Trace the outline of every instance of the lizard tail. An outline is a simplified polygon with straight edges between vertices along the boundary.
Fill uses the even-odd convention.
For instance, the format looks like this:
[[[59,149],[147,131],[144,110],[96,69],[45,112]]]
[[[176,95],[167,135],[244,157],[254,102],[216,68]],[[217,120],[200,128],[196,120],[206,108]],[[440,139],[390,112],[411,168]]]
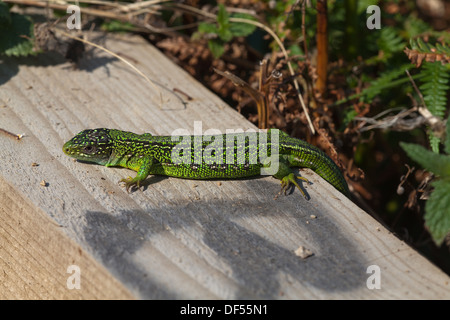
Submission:
[[[306,167],[311,169],[335,187],[335,188],[348,197],[350,197],[350,194],[346,180],[340,170],[332,159],[321,150],[299,139],[291,138],[283,140],[281,153],[288,154],[289,156],[289,166],[294,167]]]

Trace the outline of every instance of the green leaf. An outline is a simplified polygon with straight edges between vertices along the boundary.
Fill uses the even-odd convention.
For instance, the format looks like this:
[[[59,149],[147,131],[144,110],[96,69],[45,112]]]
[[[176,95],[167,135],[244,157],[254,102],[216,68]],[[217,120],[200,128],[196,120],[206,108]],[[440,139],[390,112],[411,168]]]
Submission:
[[[225,48],[224,47],[224,42],[219,39],[214,39],[209,41],[208,42],[208,46],[212,53],[215,58],[219,58],[224,52]]]
[[[355,109],[351,108],[344,111],[344,117],[343,124],[344,128],[347,127],[350,122],[353,121],[354,117],[355,117],[359,114],[358,113]]]
[[[228,28],[219,28],[219,32],[218,34],[221,39],[225,42],[232,40],[233,36],[230,29]]]
[[[55,9],[51,10],[53,11],[53,16],[54,14],[55,18],[61,18],[66,16],[67,14],[66,10],[62,10]]]
[[[400,145],[405,151],[411,159],[415,161],[423,167],[428,170],[439,176],[450,179],[450,156],[435,153],[426,149],[420,145],[400,142]]]
[[[230,41],[233,37],[233,35],[231,32],[230,28],[229,15],[225,8],[224,4],[219,4],[219,10],[217,18],[217,22],[219,26],[218,29],[218,34],[221,39],[226,42]]]
[[[247,36],[255,30],[255,26],[245,23],[231,23],[229,17],[230,17],[223,4],[219,4],[219,8],[217,18],[217,25],[203,22],[198,25],[198,32],[193,34],[193,39],[198,38],[202,34],[217,34],[218,39],[210,39],[208,42],[208,46],[215,58],[221,57],[225,49],[224,47],[225,43],[231,40],[236,36]],[[235,17],[244,18],[254,20],[252,16],[245,14],[236,14]]]
[[[134,24],[132,24],[128,22],[123,22],[116,20],[113,20],[109,21],[102,22],[101,29],[105,31],[116,32],[120,32],[131,31],[135,29],[133,25]]]
[[[437,245],[441,245],[446,235],[450,233],[450,180],[439,180],[432,183],[435,189],[426,203],[425,208],[426,213],[424,217],[426,226],[427,226],[433,238]]]
[[[0,54],[4,54],[8,56],[25,56],[33,53],[33,44],[31,40],[33,32],[32,29],[32,24],[31,20],[27,17],[16,13],[11,13],[11,22],[8,26],[0,25]]]
[[[223,4],[219,4],[219,8],[217,18],[217,22],[219,25],[220,26],[226,26],[229,22],[229,15],[224,5]]]
[[[207,23],[205,22],[201,22],[198,27],[198,31],[204,34],[208,34],[211,33],[217,34],[218,33],[218,29],[216,25],[214,24]]]
[[[299,56],[304,54],[303,51],[298,44],[294,44],[290,46],[289,45],[288,51],[290,56]]]
[[[232,22],[230,25],[230,30],[233,36],[242,36],[244,37],[249,35],[255,31],[256,27],[256,26],[252,24],[237,22]],[[255,19],[254,17],[248,14],[240,13],[238,13],[232,16],[233,17],[240,18],[254,21]]]
[[[231,41],[233,37],[233,35],[229,27],[219,27],[218,32],[219,37],[225,42]]]
[[[421,146],[414,144],[400,143],[401,147],[405,150],[408,156],[425,168],[430,171],[441,177],[441,179],[433,182],[434,190],[426,203],[425,208],[426,213],[424,217],[426,225],[437,245],[441,244],[450,230],[450,156],[435,153],[427,150]],[[446,140],[446,147],[450,141]],[[447,134],[450,131],[447,126]]]

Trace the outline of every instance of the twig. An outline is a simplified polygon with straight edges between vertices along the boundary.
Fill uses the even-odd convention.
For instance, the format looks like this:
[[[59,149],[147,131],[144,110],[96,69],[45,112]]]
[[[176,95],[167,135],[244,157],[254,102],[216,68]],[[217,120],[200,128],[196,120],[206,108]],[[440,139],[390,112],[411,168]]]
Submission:
[[[279,38],[275,33],[275,32],[263,24],[259,22],[247,19],[239,18],[235,18],[231,17],[229,20],[233,22],[239,22],[243,23],[252,24],[264,30],[272,36],[279,46],[281,50],[287,61],[289,60],[287,52],[283,44]],[[298,82],[295,78],[295,73],[290,63],[288,61],[287,65],[290,73],[293,78],[293,82],[299,99],[307,120],[310,129],[312,134],[315,134],[315,130],[310,118],[308,110],[301,95],[299,86]]]
[[[405,71],[412,85],[419,97],[422,103],[423,107],[426,107],[426,103],[425,102],[422,94],[416,85],[415,82],[411,76],[408,69],[405,69]]]
[[[163,99],[162,94],[158,87],[143,73],[140,70],[127,60],[115,53],[107,49],[89,41],[75,36],[73,36],[65,32],[60,30],[55,30],[65,36],[87,44],[93,46],[110,54],[126,64],[145,79],[159,94],[160,96],[160,107],[162,110],[163,104]]]
[[[242,18],[230,17],[229,21],[233,22],[237,22],[255,25],[257,27],[265,31],[276,41],[282,52],[286,60],[286,61],[290,61],[286,50],[283,44],[279,38],[273,30],[263,24],[259,22],[247,19]],[[315,130],[309,115],[309,113],[300,92],[300,88],[294,71],[292,67],[289,62],[287,63],[290,74],[293,78],[293,82],[299,99],[307,120],[310,131],[315,135]],[[173,6],[179,8],[181,8],[201,16],[207,17],[216,21],[217,17],[215,14],[209,13],[191,6],[180,4],[182,3],[174,3]]]
[[[4,129],[0,128],[0,132],[9,136],[13,137],[17,140],[20,140],[26,135],[22,134],[15,134]]]
[[[269,104],[267,95],[264,89],[265,87],[266,81],[270,81],[267,75],[268,70],[268,66],[266,58],[260,62],[260,71],[259,88],[259,92],[263,94],[263,100],[261,106],[257,104],[260,112],[258,112],[259,116],[259,128],[262,129],[267,129],[268,127],[268,112]]]
[[[246,82],[240,78],[233,74],[227,71],[223,72],[219,70],[214,68],[214,71],[218,74],[230,80],[234,85],[239,87],[243,89],[256,103],[258,111],[258,128],[267,128],[267,123],[264,122],[267,117],[265,117],[267,109],[267,101],[265,96],[259,91],[253,88]]]
[[[68,4],[63,4],[46,1],[22,0],[3,0],[4,2],[37,7],[44,7],[44,8],[48,6],[49,8],[54,9],[65,11],[67,8]],[[115,19],[122,21],[128,21],[128,18],[109,11],[89,8],[84,7],[80,7],[80,11],[86,14],[104,18],[108,18]]]
[[[305,6],[306,0],[303,0],[301,9],[302,11],[302,23],[301,27],[303,40],[304,53],[306,62],[307,61],[309,61],[308,49],[307,48],[307,43],[306,38],[307,40],[306,34],[305,21],[306,17]]]
[[[193,99],[192,97],[183,91],[177,88],[173,88],[173,92],[176,92],[181,94],[185,96],[188,101],[192,101]]]
[[[170,1],[172,0],[154,0],[152,1],[145,1],[130,3],[125,4],[121,6],[120,5],[120,10],[124,12],[127,12],[140,11],[144,8],[151,7],[149,6],[154,6],[157,4]],[[104,1],[99,1],[102,2]]]
[[[401,112],[395,115],[386,117],[381,120],[375,120],[388,112],[392,112],[393,109],[387,110],[371,118],[369,117],[355,117],[354,120],[362,121],[360,128],[357,130],[361,132],[368,131],[374,129],[385,129],[390,128],[391,130],[404,131],[409,131],[423,124],[426,120],[421,116],[416,116],[410,119],[406,119],[409,115],[413,114],[419,110],[415,107],[410,109],[401,111]],[[368,123],[372,125],[363,127],[364,123]]]

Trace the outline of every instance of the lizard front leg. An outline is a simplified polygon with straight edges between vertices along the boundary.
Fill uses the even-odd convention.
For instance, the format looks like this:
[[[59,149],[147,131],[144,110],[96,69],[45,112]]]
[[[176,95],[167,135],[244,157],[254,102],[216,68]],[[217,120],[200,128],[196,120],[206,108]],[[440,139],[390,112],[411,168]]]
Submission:
[[[124,183],[126,188],[127,192],[129,192],[129,189],[134,187],[135,186],[136,186],[138,190],[140,187],[140,183],[145,180],[152,170],[152,168],[154,164],[150,158],[144,158],[142,162],[141,162],[139,166],[135,166],[127,165],[130,169],[133,169],[137,171],[137,174],[135,178],[128,177],[120,180],[119,183]]]

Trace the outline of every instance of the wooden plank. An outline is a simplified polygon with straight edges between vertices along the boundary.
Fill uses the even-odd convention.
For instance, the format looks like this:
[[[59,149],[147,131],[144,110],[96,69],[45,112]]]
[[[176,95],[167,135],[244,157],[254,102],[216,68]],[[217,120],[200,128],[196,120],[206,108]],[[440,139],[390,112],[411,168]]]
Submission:
[[[449,277],[399,239],[310,170],[302,170],[302,174],[314,183],[306,188],[312,199],[307,202],[298,192],[273,200],[280,187],[276,179],[267,177],[244,180],[196,181],[152,176],[145,190],[128,194],[117,183],[120,179],[135,174],[125,169],[111,168],[74,162],[62,153],[61,148],[64,142],[84,128],[111,127],[138,133],[170,134],[178,128],[194,132],[194,121],[201,121],[202,131],[214,128],[220,130],[241,128],[246,130],[254,126],[138,36],[107,37],[102,40],[107,48],[131,57],[141,71],[168,89],[177,88],[195,98],[184,106],[171,91],[162,90],[164,104],[159,107],[159,94],[137,75],[120,62],[95,49],[91,59],[84,59],[79,70],[74,70],[59,57],[49,54],[23,60],[5,59],[0,66],[0,128],[26,135],[20,142],[4,134],[0,135],[0,189],[0,218],[3,222],[0,228],[0,264],[4,270],[0,287],[4,298],[30,297],[37,298],[104,298],[99,292],[82,285],[77,294],[68,291],[64,277],[68,261],[79,264],[82,274],[101,274],[105,287],[114,288],[113,298],[158,298],[226,299],[235,298],[302,299],[328,298],[339,299],[408,298],[435,299],[450,298]],[[17,282],[23,262],[32,263],[47,257],[54,259],[65,250],[50,243],[70,243],[71,248],[57,264],[36,265],[34,270],[43,269],[40,282]],[[381,289],[367,288],[367,267],[377,265],[381,273]],[[309,249],[315,254],[304,260],[294,253],[300,246]],[[19,223],[30,238],[20,237],[12,232]],[[28,242],[41,233],[53,240]],[[95,266],[79,262],[79,252]],[[44,179],[48,186],[39,185]]]
[[[0,299],[92,299],[96,298],[107,299],[132,299],[133,295],[113,277],[110,273],[83,250],[80,246],[63,234],[60,225],[18,193],[0,177],[0,271]],[[79,290],[74,285],[76,280],[71,280],[74,274],[73,266],[79,267]]]

